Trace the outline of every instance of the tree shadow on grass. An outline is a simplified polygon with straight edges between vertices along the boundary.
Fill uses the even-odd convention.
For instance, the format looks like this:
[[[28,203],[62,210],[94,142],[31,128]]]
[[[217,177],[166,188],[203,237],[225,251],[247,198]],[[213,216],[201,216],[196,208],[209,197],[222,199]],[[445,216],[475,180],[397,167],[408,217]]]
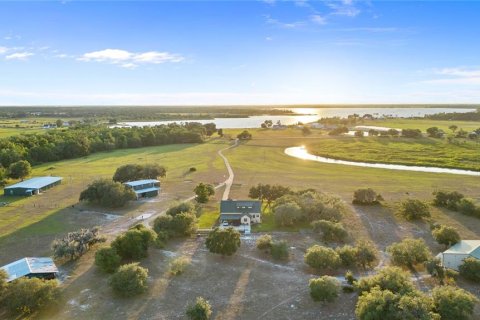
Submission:
[[[404,227],[398,225],[391,208],[380,205],[367,206],[357,205],[352,205],[353,210],[358,214],[371,239],[377,246],[379,250],[384,250],[392,243],[401,241],[404,237]]]
[[[24,257],[33,256],[51,256],[50,245],[54,239],[68,232],[83,228],[89,228],[98,225],[107,220],[95,213],[86,213],[70,207],[68,208],[60,209],[38,221],[1,237],[0,238],[0,265],[8,263]]]

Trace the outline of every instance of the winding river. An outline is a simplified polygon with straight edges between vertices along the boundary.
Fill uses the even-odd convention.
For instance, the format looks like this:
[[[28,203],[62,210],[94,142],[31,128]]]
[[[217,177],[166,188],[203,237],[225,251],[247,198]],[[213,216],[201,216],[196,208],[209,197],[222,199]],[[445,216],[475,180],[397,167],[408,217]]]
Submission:
[[[438,173],[444,173],[461,175],[480,176],[480,172],[468,170],[442,168],[436,167],[414,166],[390,164],[378,163],[371,163],[351,161],[342,160],[338,160],[330,158],[318,156],[308,153],[305,147],[302,146],[298,147],[289,147],[284,150],[285,154],[289,155],[289,156],[301,159],[326,163],[335,164],[354,166],[362,167],[386,169],[394,170],[413,171],[419,172]]]

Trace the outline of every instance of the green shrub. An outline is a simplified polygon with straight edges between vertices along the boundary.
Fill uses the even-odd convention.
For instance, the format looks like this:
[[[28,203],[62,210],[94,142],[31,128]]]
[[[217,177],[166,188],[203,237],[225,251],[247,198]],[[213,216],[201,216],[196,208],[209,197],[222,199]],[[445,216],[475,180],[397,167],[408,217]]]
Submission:
[[[304,257],[305,263],[311,267],[317,269],[334,269],[339,266],[341,262],[338,254],[334,250],[330,248],[317,245],[309,247]]]
[[[148,270],[139,266],[138,263],[132,263],[130,264],[122,265],[111,277],[109,283],[114,292],[119,295],[124,297],[128,297],[140,294],[146,291],[148,287],[147,284]]]
[[[170,263],[169,268],[169,273],[172,275],[179,275],[183,273],[185,269],[190,263],[190,259],[186,257],[180,257],[175,259]]]
[[[105,272],[109,273],[113,273],[120,266],[121,262],[121,258],[118,254],[115,249],[110,247],[105,247],[107,248],[102,248],[97,251],[95,255],[95,265]]]
[[[112,181],[107,179],[99,179],[101,180],[96,180],[89,185],[86,189],[81,192],[79,200],[82,201],[86,201],[103,207],[114,208],[121,207],[125,206],[128,201],[135,200],[136,198],[135,194],[132,190],[121,183]]]
[[[380,201],[383,201],[383,197],[379,194],[376,193],[373,189],[369,188],[365,189],[359,189],[354,192],[353,200],[353,204],[362,205],[375,205],[380,203]]]
[[[467,320],[471,319],[474,312],[475,304],[478,303],[478,299],[470,293],[460,288],[449,286],[440,286],[434,288],[432,291],[434,306],[435,311],[440,315],[442,320]]]
[[[197,229],[197,219],[195,213],[191,211],[187,212],[177,212],[173,211],[168,215],[159,216],[155,219],[153,228],[157,235],[164,233],[168,234],[168,236],[162,235],[162,239],[163,238],[167,241],[169,237],[184,237],[189,236],[195,233]]]
[[[279,260],[287,260],[289,256],[288,246],[286,241],[277,241],[273,243],[271,247],[271,254],[274,259]]]
[[[440,225],[435,227],[432,231],[432,235],[435,240],[440,244],[442,244],[446,246],[451,246],[459,242],[460,240],[460,236],[454,227],[452,227],[444,225]]]
[[[286,203],[278,205],[274,207],[274,215],[276,224],[280,226],[292,226],[300,219],[302,214],[301,209],[297,203],[293,202],[289,202],[291,203]]]
[[[265,251],[267,251],[271,249],[273,243],[272,236],[267,234],[261,236],[257,239],[256,244],[257,249]]]
[[[477,259],[472,257],[471,257],[464,259],[463,263],[460,265],[459,270],[460,275],[465,278],[471,281],[476,282],[480,282],[480,260]]]
[[[36,278],[21,278],[11,282],[10,282],[6,290],[2,304],[12,313],[27,314],[37,311],[45,307],[57,304],[59,299],[60,293],[57,280],[43,280]]]
[[[187,317],[191,320],[206,320],[210,319],[212,313],[210,304],[208,301],[201,297],[197,297],[196,302],[194,305],[188,307],[186,313]]]
[[[429,250],[424,240],[422,239],[416,239],[408,238],[401,241],[402,242],[395,243],[387,247],[387,251],[391,256],[391,260],[393,264],[401,266],[412,267],[416,264],[423,263],[429,259],[431,255]]]
[[[405,294],[400,294],[385,290],[375,287],[369,292],[363,294],[359,297],[355,312],[358,320],[381,320],[385,319],[394,320],[440,320],[439,315],[432,312],[433,305],[431,299],[423,293],[416,291]]]
[[[457,204],[457,211],[465,215],[471,216],[475,216],[480,217],[480,208],[476,206],[472,199],[462,198]]]
[[[411,279],[411,275],[409,272],[405,271],[398,267],[387,267],[380,270],[377,274],[359,279],[357,282],[357,288],[360,293],[369,292],[373,287],[378,287],[382,290],[388,290],[394,293],[398,293],[403,294],[411,292],[415,290],[415,287]]]
[[[228,256],[232,255],[237,251],[241,244],[240,235],[238,231],[231,227],[223,229],[216,228],[208,234],[206,241],[206,246],[210,252]]]
[[[357,265],[358,265],[365,269],[372,266],[372,264],[376,261],[377,257],[377,252],[375,246],[372,242],[366,241],[359,241],[356,245],[355,249],[356,251],[356,261]]]
[[[181,202],[183,203],[179,203],[172,206],[166,211],[166,215],[173,216],[171,217],[175,216],[180,213],[191,212],[195,213],[196,209],[195,205],[191,202]]]
[[[402,216],[408,220],[416,220],[430,217],[431,216],[430,211],[428,204],[416,199],[408,199],[402,203],[400,212]]]
[[[125,259],[138,260],[147,257],[148,253],[148,247],[155,242],[156,238],[156,234],[152,230],[145,228],[140,227],[141,231],[137,228],[131,229],[120,235],[113,241],[111,245],[122,258]]]
[[[357,280],[354,276],[352,272],[351,271],[347,271],[345,275],[345,280],[346,280],[348,284],[353,285]]]
[[[325,241],[344,241],[348,234],[348,233],[345,229],[341,223],[333,222],[325,220],[319,220],[311,223],[313,228],[314,232],[322,234],[322,239]]]
[[[348,267],[354,266],[356,264],[357,252],[356,248],[353,247],[349,245],[346,245],[342,247],[337,247],[335,250],[339,256],[342,264],[343,266]]]
[[[322,301],[331,302],[335,300],[338,296],[340,292],[340,281],[333,277],[327,276],[323,276],[319,278],[309,280],[310,295],[314,301]]]
[[[455,191],[451,192],[445,191],[437,191],[433,193],[435,197],[432,203],[436,206],[448,208],[448,209],[456,211],[459,201],[464,198],[464,195]]]

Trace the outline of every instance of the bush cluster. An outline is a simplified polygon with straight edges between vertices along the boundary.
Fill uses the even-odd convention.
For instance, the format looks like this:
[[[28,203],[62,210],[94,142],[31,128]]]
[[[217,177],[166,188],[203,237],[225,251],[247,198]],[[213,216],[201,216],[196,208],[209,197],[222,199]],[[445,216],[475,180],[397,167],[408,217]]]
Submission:
[[[467,198],[462,194],[455,191],[451,192],[447,191],[437,191],[433,193],[434,197],[433,204],[439,207],[443,207],[451,210],[459,212],[463,214],[480,218],[480,207],[475,204],[473,200]]]

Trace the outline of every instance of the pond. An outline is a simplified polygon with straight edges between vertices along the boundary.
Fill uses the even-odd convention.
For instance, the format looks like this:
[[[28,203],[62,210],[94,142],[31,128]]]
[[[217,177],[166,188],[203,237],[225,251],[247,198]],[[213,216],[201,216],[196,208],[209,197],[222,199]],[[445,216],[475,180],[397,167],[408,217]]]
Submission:
[[[257,116],[252,116],[245,118],[221,118],[197,120],[157,121],[133,122],[127,121],[111,127],[128,126],[137,126],[141,127],[183,122],[215,123],[218,128],[230,129],[241,128],[259,128],[261,124],[266,120],[272,120],[274,124],[279,121],[284,125],[293,125],[300,122],[304,123],[315,122],[321,118],[330,117],[341,117],[343,118],[355,113],[361,115],[370,114],[376,117],[381,117],[385,116],[394,117],[422,117],[426,115],[444,112],[455,112],[462,113],[475,111],[475,109],[459,108],[427,108],[423,107],[399,108],[360,108],[296,108],[288,109],[299,115],[289,115],[271,116],[267,115]]]
[[[303,146],[291,147],[285,149],[284,152],[289,156],[305,160],[314,161],[325,163],[334,164],[354,166],[362,167],[409,171],[436,173],[442,173],[462,175],[480,176],[480,172],[468,170],[456,169],[442,168],[436,167],[414,166],[402,165],[379,163],[371,163],[351,161],[341,160],[318,156],[309,153],[307,149]]]

